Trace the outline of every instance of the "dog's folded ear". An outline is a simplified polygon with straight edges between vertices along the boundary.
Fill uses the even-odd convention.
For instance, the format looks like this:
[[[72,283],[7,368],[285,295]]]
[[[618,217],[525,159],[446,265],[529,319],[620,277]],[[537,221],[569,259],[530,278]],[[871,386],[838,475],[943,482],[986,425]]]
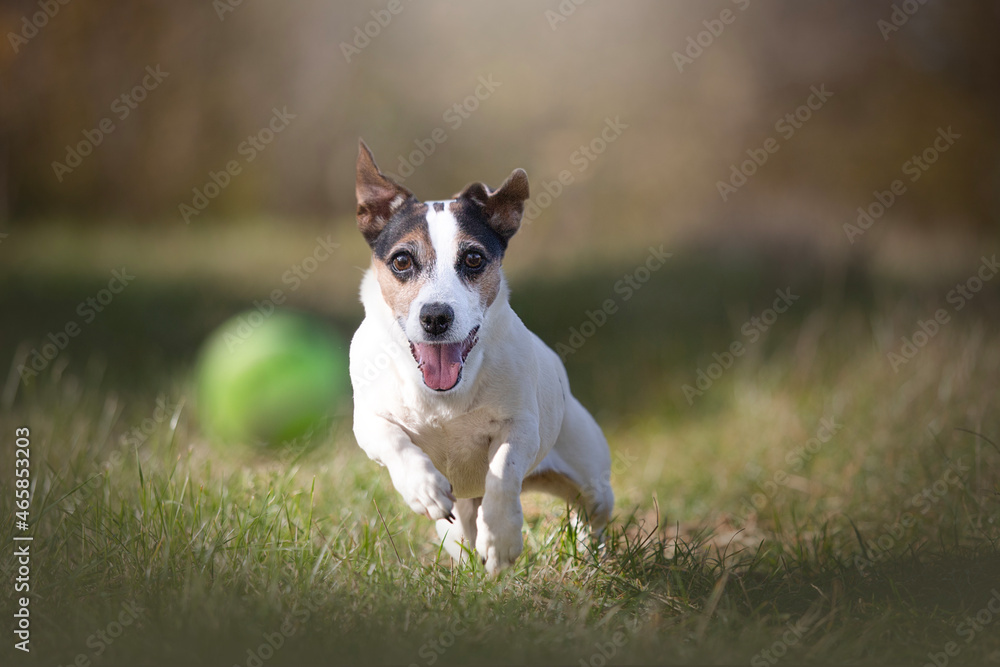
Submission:
[[[406,201],[414,196],[411,192],[384,175],[377,166],[371,152],[363,140],[359,140],[359,150],[357,162],[356,190],[357,206],[357,221],[359,229],[369,245],[373,244],[395,211]]]
[[[472,201],[481,207],[488,224],[505,241],[510,239],[519,228],[523,214],[525,201],[529,196],[529,187],[527,173],[519,168],[514,170],[502,185],[496,190],[491,192],[483,183],[471,183],[458,197]]]

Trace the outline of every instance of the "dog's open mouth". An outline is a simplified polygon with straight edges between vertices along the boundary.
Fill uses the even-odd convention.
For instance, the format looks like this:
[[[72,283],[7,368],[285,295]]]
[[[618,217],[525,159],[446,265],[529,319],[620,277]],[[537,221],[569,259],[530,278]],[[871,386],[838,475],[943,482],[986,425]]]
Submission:
[[[448,391],[457,385],[460,379],[465,360],[478,340],[477,335],[479,329],[477,325],[469,334],[465,340],[457,343],[434,344],[430,343],[410,343],[411,352],[423,375],[423,379],[426,386],[437,391]]]

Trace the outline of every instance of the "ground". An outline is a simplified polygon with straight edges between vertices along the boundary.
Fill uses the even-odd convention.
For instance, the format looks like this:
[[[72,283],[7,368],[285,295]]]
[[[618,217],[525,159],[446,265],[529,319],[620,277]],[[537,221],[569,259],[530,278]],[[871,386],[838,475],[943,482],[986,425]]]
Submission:
[[[200,664],[257,665],[381,662],[411,664],[503,663],[586,664],[665,662],[724,663],[980,664],[1000,661],[1000,512],[1000,414],[1000,279],[959,300],[948,295],[977,272],[978,262],[942,275],[879,273],[864,263],[681,251],[629,293],[615,284],[645,262],[645,251],[553,270],[511,269],[514,308],[552,346],[562,343],[574,390],[605,428],[613,451],[617,511],[604,545],[580,544],[558,501],[526,496],[525,553],[512,570],[493,580],[478,565],[454,566],[435,541],[432,522],[409,511],[392,488],[387,473],[367,459],[352,440],[347,403],[328,437],[310,451],[273,453],[212,446],[200,432],[190,375],[198,343],[213,326],[269,290],[254,286],[241,292],[195,271],[171,277],[151,255],[136,267],[134,283],[88,323],[77,307],[106,285],[115,262],[62,261],[42,234],[0,273],[4,359],[16,360],[73,320],[83,329],[36,378],[6,377],[0,421],[5,461],[11,461],[14,428],[31,428],[31,654],[13,650],[10,633],[1,653],[3,664]],[[278,264],[255,270],[348,334],[361,315],[353,297],[358,271],[316,272],[308,288],[292,290]],[[14,536],[13,479],[0,479],[0,515]],[[609,300],[616,306],[601,326],[583,326]],[[2,580],[13,583],[18,565],[5,551]]]

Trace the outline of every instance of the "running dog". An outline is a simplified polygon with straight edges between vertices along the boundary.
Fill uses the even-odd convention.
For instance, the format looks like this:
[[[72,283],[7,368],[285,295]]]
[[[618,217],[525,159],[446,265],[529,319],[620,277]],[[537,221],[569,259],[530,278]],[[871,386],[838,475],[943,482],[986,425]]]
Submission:
[[[364,142],[360,141],[356,176],[357,226],[371,250],[371,265],[362,279],[360,294],[366,315],[350,343],[350,371],[354,394],[354,433],[361,448],[375,461],[387,468],[395,488],[412,510],[433,520],[448,552],[459,561],[474,548],[491,575],[513,564],[523,549],[521,491],[541,490],[563,498],[581,508],[594,534],[599,535],[609,520],[615,500],[610,484],[611,459],[608,444],[597,422],[570,392],[567,374],[559,356],[525,326],[509,305],[509,290],[500,266],[510,239],[518,231],[529,190],[526,172],[517,168],[496,191],[474,182],[452,199],[423,202],[381,172]]]

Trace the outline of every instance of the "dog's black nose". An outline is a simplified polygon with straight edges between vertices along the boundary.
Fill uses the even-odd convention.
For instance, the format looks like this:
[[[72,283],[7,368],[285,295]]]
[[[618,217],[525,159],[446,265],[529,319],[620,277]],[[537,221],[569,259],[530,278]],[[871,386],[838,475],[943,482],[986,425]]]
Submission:
[[[440,303],[430,303],[422,306],[420,313],[420,319],[423,329],[429,334],[437,336],[445,333],[454,319],[454,311],[450,306]]]

